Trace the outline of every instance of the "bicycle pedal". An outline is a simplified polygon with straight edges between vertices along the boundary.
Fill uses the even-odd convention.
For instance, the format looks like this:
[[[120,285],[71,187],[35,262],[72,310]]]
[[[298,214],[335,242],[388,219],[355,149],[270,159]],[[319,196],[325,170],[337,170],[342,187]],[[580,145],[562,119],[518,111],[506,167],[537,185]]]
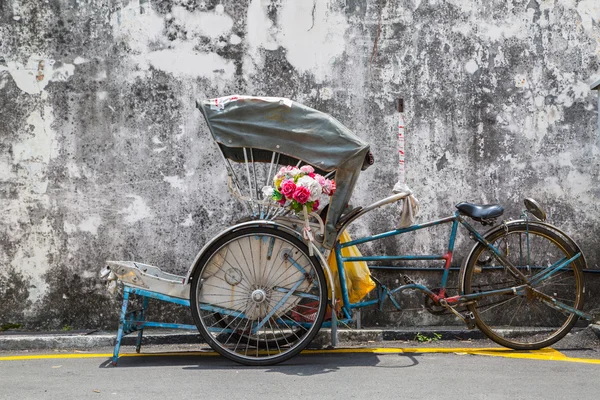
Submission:
[[[468,312],[464,314],[465,318],[465,322],[467,326],[467,328],[471,330],[476,328],[476,324],[474,315],[472,312]]]
[[[402,275],[402,278],[404,282],[407,285],[416,283],[410,278],[410,277],[406,275]]]

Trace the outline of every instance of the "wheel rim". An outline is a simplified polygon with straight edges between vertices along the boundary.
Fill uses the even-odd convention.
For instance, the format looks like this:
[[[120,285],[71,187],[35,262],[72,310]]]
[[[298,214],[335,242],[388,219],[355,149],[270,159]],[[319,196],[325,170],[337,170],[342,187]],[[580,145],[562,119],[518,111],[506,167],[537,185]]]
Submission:
[[[197,315],[203,332],[215,350],[239,362],[250,363],[256,361],[281,360],[298,352],[312,339],[315,322],[320,325],[324,314],[325,294],[323,274],[305,252],[289,239],[280,234],[262,233],[247,233],[233,238],[222,244],[208,259],[199,276],[200,281],[196,288]]]
[[[576,319],[575,314],[565,313],[549,306],[538,293],[543,293],[576,309],[581,308],[582,296],[582,281],[579,269],[574,270],[572,264],[540,283],[517,294],[491,296],[478,300],[475,306],[471,305],[470,309],[475,315],[479,328],[494,340],[503,345],[515,348],[538,348],[550,345],[566,334]],[[520,229],[506,233],[502,232],[496,239],[489,241],[529,279],[546,267],[573,256],[565,243],[554,235],[540,231]],[[465,292],[472,293],[522,285],[521,281],[514,277],[502,267],[487,248],[479,247],[471,259],[466,279]]]

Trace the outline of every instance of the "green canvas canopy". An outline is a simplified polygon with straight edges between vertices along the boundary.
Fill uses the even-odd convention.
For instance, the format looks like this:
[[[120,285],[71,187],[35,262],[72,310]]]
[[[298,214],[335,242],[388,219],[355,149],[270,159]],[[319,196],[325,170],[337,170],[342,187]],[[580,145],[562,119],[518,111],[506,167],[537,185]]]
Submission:
[[[329,115],[288,99],[272,97],[257,97],[236,95],[196,102],[204,116],[211,133],[226,158],[238,162],[245,161],[244,148],[252,148],[254,162],[270,162],[273,152],[281,154],[280,163],[295,164],[298,159],[324,172],[335,171],[335,178],[338,189],[331,200],[326,221],[326,231],[325,246],[331,248],[336,235],[335,226],[348,202],[355,184],[369,151],[369,145],[334,118]]]

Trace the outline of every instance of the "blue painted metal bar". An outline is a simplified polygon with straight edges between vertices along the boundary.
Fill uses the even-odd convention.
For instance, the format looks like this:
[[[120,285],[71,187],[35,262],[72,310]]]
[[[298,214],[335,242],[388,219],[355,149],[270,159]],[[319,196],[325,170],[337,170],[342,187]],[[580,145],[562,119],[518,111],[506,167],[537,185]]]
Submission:
[[[119,328],[113,353],[112,365],[116,366],[123,336],[136,331],[138,334],[136,342],[136,351],[140,352],[143,330],[146,327],[152,327],[193,330],[197,329],[195,325],[154,322],[145,320],[149,298],[170,302],[185,306],[190,306],[189,300],[178,298],[147,290],[124,285],[123,290],[123,302],[120,317]],[[130,294],[142,296],[143,300],[142,311],[127,312],[128,305]]]
[[[256,333],[272,316],[289,298],[293,293],[306,279],[300,279],[294,284],[287,294],[285,294],[282,298],[270,311],[263,319],[263,320],[259,323],[252,329],[252,333]]]
[[[548,271],[552,270],[557,266],[564,262],[568,258],[566,257],[562,257],[562,258],[550,266],[543,267],[543,270],[535,274],[530,280],[534,281]],[[531,268],[531,266],[526,264],[526,268]]]
[[[457,235],[458,225],[462,218],[461,218],[459,213],[457,211],[454,216],[455,217],[453,221],[449,242],[448,249],[449,252],[453,252],[455,244],[456,237]]]
[[[287,254],[287,260],[295,267],[304,275],[308,274],[307,273],[305,269],[301,266],[299,265],[297,261],[292,258],[290,254]]]
[[[522,273],[494,246],[490,243],[478,232],[467,222],[464,219],[460,218],[459,221],[462,225],[468,229],[471,234],[475,237],[475,240],[484,245],[493,252],[496,257],[506,268],[515,278],[519,278],[523,283],[529,283],[529,279]]]
[[[112,362],[113,366],[116,366],[117,362],[124,330],[126,322],[126,316],[129,296],[130,290],[129,292],[129,287],[125,286],[124,290],[122,307],[120,317],[120,321],[115,346],[113,352],[113,358]]]
[[[394,256],[371,256],[349,257],[341,257],[342,262],[368,261],[380,261],[403,260],[409,261],[426,260],[445,260],[447,256],[443,255],[396,255]]]
[[[368,265],[369,269],[379,269],[386,270],[384,269],[403,271],[429,271],[440,272],[444,270],[444,267],[430,266],[432,267],[422,267],[400,266],[396,266]],[[583,269],[582,271],[585,273],[600,273],[600,269]],[[460,271],[461,267],[459,266],[453,266],[449,267],[450,271]],[[482,268],[499,269],[504,269],[504,266],[487,266]],[[548,267],[534,266],[529,266],[530,269],[544,269]],[[517,269],[526,269],[529,267],[520,266],[516,266]]]
[[[345,314],[349,314],[347,308],[350,304],[349,296],[347,286],[345,274],[345,270],[343,260],[341,253],[342,245],[338,242],[337,242],[334,249],[335,253],[338,270],[338,274],[340,286],[342,294],[343,305],[345,310]],[[349,315],[346,316],[349,317]]]
[[[483,244],[486,244],[485,238],[463,218],[459,218],[458,220],[460,223],[462,225],[472,234],[475,236],[476,241],[477,241]]]
[[[236,332],[232,329],[224,328],[211,327],[209,327],[206,329],[210,332],[221,333],[232,333]],[[194,329],[196,329],[196,328],[194,325]]]
[[[293,295],[298,297],[311,299],[314,300],[319,300],[318,296],[302,292],[296,291],[292,293],[294,294]],[[286,293],[290,290],[288,288],[278,287],[273,287],[273,290],[279,292]]]
[[[145,321],[146,310],[148,306],[149,298],[144,296],[143,299],[143,303],[140,320],[143,322]],[[142,342],[143,331],[143,327],[139,330],[138,335],[136,343],[136,353],[140,353]]]
[[[397,266],[389,265],[391,266],[373,265],[369,265],[368,268],[371,269],[391,270],[406,271],[427,271],[440,272],[444,270],[444,267],[434,267],[436,266],[428,267],[417,267]],[[451,267],[450,270],[457,271],[461,269],[461,267]]]
[[[563,262],[555,267],[548,267],[548,269],[540,272],[534,276],[531,280],[531,285],[536,285],[542,281],[549,278],[558,271],[574,261],[580,257],[582,253],[577,253],[576,255]]]
[[[353,303],[348,306],[351,308],[360,308],[364,307],[378,304],[380,301],[380,299],[378,298],[376,299],[370,300]]]
[[[371,236],[347,242],[341,244],[341,248],[349,247],[355,245],[364,243],[388,237],[418,230],[433,226],[451,222],[455,220],[456,216],[452,216],[429,222],[422,224],[417,224],[406,228],[394,230]]]
[[[460,217],[457,211],[455,214],[455,218],[452,225],[448,247],[448,251],[444,258],[445,258],[445,262],[444,271],[442,275],[441,284],[441,290],[440,294],[445,294],[445,291],[449,274],[449,271],[452,260],[453,253],[457,232]]]
[[[224,308],[220,307],[216,307],[208,304],[203,303],[199,303],[199,308],[203,310],[231,316],[238,318],[247,318],[244,313],[234,310]]]
[[[547,299],[545,295],[542,297],[542,301],[552,307],[560,311],[566,311],[575,314],[580,317],[590,321],[594,321],[594,316],[592,315],[576,309],[572,307],[553,298]]]
[[[154,292],[139,288],[132,288],[128,286],[125,286],[125,290],[129,289],[131,293],[151,298],[169,302],[189,307],[190,303],[188,299],[183,299],[170,296]]]
[[[146,327],[153,327],[171,329],[197,330],[197,327],[194,325],[184,324],[170,323],[154,322],[150,321],[140,322],[130,321],[132,326],[137,328],[136,330],[142,329]]]
[[[345,325],[349,325],[354,322],[354,320],[350,318],[347,318],[343,319],[337,320],[338,324]],[[332,321],[324,321],[322,325],[323,328],[333,328],[332,325]]]
[[[414,289],[412,290],[419,290],[426,293],[430,295],[435,295],[430,289],[423,285],[412,283],[414,284],[411,284],[403,285],[390,291],[391,295],[406,290]]]

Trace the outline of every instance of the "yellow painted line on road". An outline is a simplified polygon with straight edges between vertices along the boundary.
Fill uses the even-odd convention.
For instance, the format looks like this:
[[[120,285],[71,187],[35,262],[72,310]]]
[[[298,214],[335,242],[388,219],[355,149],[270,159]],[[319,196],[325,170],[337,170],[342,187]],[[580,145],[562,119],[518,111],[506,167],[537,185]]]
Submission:
[[[113,358],[113,353],[67,353],[65,354],[53,354],[31,355],[8,356],[0,357],[0,361],[38,360],[39,359],[70,359],[93,358]],[[210,350],[205,352],[168,352],[146,353],[120,353],[118,358],[127,357],[147,357],[158,356],[162,357],[167,356],[216,356],[219,354]]]
[[[518,351],[509,349],[497,348],[338,348],[340,349],[320,350],[304,350],[301,354],[345,354],[360,353],[383,354],[441,354],[476,355],[498,357],[547,361],[576,362],[574,363],[600,364],[600,359],[593,359],[569,357],[554,349],[548,348],[532,351]],[[31,355],[8,356],[0,357],[0,361],[38,360],[45,359],[72,359],[95,358],[112,358],[112,353],[70,353],[66,354],[53,354]],[[139,353],[123,353],[118,357],[144,357],[187,356],[215,356],[219,354],[212,351],[191,352],[188,351],[184,352]]]

